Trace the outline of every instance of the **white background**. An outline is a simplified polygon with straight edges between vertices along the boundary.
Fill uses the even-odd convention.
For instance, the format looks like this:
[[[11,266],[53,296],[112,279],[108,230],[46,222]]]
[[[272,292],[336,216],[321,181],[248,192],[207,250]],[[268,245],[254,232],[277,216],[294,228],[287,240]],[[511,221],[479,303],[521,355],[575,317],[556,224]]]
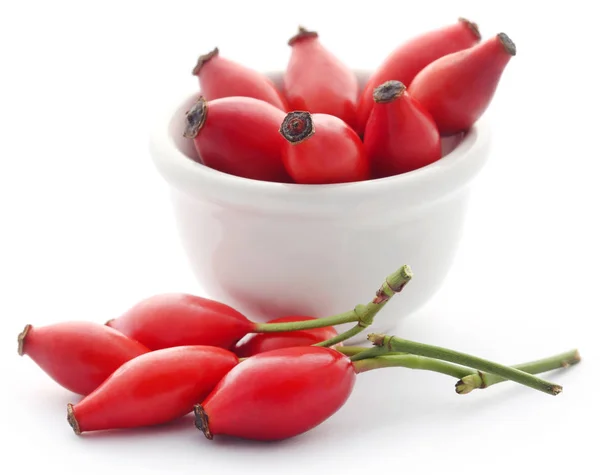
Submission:
[[[141,2],[105,0],[101,2],[2,2],[0,9],[0,350],[1,443],[0,473],[37,473],[51,469],[64,473],[216,474],[385,473],[596,473],[598,409],[599,232],[597,227],[600,198],[598,30],[589,2],[408,2],[246,1]],[[453,392],[453,379],[396,368],[362,375],[346,406],[322,426],[298,438],[272,445],[205,439],[186,419],[165,427],[76,437],[65,421],[65,406],[74,396],[57,386],[28,359],[16,356],[16,336],[26,322],[39,325],[70,319],[106,321],[146,295],[171,290],[201,293],[190,273],[175,234],[165,184],[152,167],[147,150],[149,127],[159,106],[198,87],[190,72],[198,55],[218,45],[222,54],[258,69],[284,68],[289,52],[286,41],[299,23],[320,31],[323,42],[353,67],[375,67],[396,44],[417,33],[453,22],[460,15],[478,22],[485,37],[504,30],[516,42],[518,53],[508,66],[488,115],[494,126],[494,151],[486,168],[474,183],[469,218],[456,263],[444,287],[425,309],[398,325],[402,336],[466,351],[511,364],[579,347],[585,360],[580,365],[550,376],[566,389],[555,398],[509,383],[460,397]]]

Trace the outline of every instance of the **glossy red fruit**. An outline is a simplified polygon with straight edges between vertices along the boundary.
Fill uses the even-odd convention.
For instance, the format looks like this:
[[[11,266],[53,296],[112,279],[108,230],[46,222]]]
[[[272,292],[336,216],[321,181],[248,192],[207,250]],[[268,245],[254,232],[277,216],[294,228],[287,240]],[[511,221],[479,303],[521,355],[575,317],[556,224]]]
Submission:
[[[263,441],[280,440],[301,434],[320,424],[336,412],[347,401],[355,382],[355,371],[348,357],[331,348],[309,346],[279,349],[259,354],[243,361],[225,376],[203,402],[195,407],[196,425],[210,440],[215,435],[226,435]]]
[[[408,87],[419,72],[429,64],[437,59],[452,53],[469,48],[478,43],[482,39],[476,24],[460,17],[457,23],[424,33],[411,39],[398,47],[390,54],[371,76],[361,94],[358,111],[359,133],[362,137],[373,104],[372,95],[375,88],[386,81],[393,80],[398,80]]]
[[[406,88],[400,81],[388,81],[375,89],[373,94],[374,106],[366,126],[364,140],[365,148],[371,164],[373,176],[377,178],[390,176],[412,171],[435,162],[441,158],[441,139],[435,123],[429,112],[406,92]]]
[[[284,141],[278,133],[279,126],[285,116],[284,112],[263,101],[245,97],[228,97],[207,102],[204,97],[200,97],[186,114],[187,125],[183,136],[193,139],[201,162],[214,169],[236,176],[258,180],[280,182],[290,182],[291,180],[283,165],[281,151]]]
[[[157,294],[141,301],[117,318],[109,321],[107,325],[142,343],[152,350],[187,345],[207,345],[229,349],[243,337],[254,329],[254,323],[239,312],[227,305],[216,301],[192,295],[180,293]]]
[[[469,129],[482,115],[489,106],[505,68],[512,57],[516,55],[516,46],[505,33],[501,33],[472,48],[443,57],[432,63],[417,75],[408,89],[409,93],[431,113],[442,135],[452,135]]]
[[[126,362],[150,350],[142,344],[129,338],[116,330],[97,323],[73,321],[38,327],[27,325],[18,338],[18,351],[20,355],[27,355],[56,382],[68,390],[81,395],[87,395],[94,390],[116,370]]]
[[[251,335],[250,338],[237,345],[234,351],[240,357],[249,357],[261,353],[277,349],[299,346],[308,346],[328,340],[339,335],[333,326],[319,328],[277,333],[260,333]],[[278,323],[300,321],[315,320],[315,317],[307,316],[286,316],[269,321],[268,323]]]
[[[183,416],[191,411],[196,403],[206,397],[216,385],[238,362],[238,358],[231,352],[224,349],[207,346],[186,346],[155,351],[140,356],[124,364],[93,392],[75,405],[68,404],[68,421],[76,433],[101,430],[147,426],[165,423]]]
[[[208,100],[237,96],[250,97],[264,101],[283,111],[287,111],[288,107],[286,101],[273,82],[266,76],[252,69],[221,56],[216,48],[210,52],[199,57],[192,73],[198,77],[202,95]]]
[[[280,127],[280,133],[287,140],[283,149],[283,161],[288,172],[296,183],[305,184],[324,184],[354,182],[369,179],[369,166],[364,147],[359,137],[347,124],[337,117],[326,114],[313,114],[303,111],[295,111],[287,114]]]
[[[359,85],[357,75],[332,53],[322,45],[317,33],[300,27],[298,33],[287,42],[292,48],[291,54],[283,80],[285,96],[291,110],[304,110],[313,113],[323,113],[335,116],[343,120],[352,128],[356,128],[359,91]]]

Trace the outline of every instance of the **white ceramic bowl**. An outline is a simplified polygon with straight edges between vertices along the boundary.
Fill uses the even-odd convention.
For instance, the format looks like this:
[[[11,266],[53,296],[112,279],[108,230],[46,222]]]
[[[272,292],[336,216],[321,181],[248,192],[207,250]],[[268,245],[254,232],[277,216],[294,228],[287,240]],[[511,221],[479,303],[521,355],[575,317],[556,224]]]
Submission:
[[[181,239],[194,273],[207,295],[230,305],[257,321],[288,315],[310,315],[321,317],[349,310],[359,303],[368,303],[386,276],[404,264],[410,264],[414,274],[412,282],[381,311],[370,330],[384,332],[393,329],[399,320],[425,304],[441,286],[449,270],[461,235],[468,199],[469,183],[485,163],[489,152],[490,134],[484,122],[479,122],[463,137],[444,140],[445,156],[437,162],[421,169],[394,177],[356,183],[332,185],[308,185],[282,184],[239,178],[209,168],[191,159],[196,153],[191,140],[182,137],[185,113],[198,95],[197,91],[169,109],[151,136],[151,155],[158,170],[170,186],[173,207]],[[277,82],[281,81],[281,73],[269,74]],[[368,73],[358,72],[362,82]]]

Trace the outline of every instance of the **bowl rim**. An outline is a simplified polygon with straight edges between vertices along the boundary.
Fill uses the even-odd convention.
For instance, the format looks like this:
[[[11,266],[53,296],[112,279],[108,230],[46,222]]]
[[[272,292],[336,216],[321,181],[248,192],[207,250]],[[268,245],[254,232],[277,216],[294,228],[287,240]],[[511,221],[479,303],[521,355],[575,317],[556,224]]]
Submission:
[[[489,124],[485,117],[476,122],[472,128],[468,130],[456,147],[439,160],[422,168],[394,176],[350,183],[315,185],[269,182],[235,176],[208,167],[191,159],[179,148],[171,131],[178,128],[176,122],[179,117],[183,117],[190,104],[201,94],[198,90],[184,95],[175,104],[171,103],[159,115],[150,137],[150,153],[155,166],[171,187],[191,197],[224,205],[255,209],[259,208],[292,212],[297,211],[324,214],[338,213],[368,203],[400,202],[407,206],[416,206],[434,202],[450,193],[458,191],[478,173],[487,159],[491,137]],[[180,131],[185,123],[182,119]]]

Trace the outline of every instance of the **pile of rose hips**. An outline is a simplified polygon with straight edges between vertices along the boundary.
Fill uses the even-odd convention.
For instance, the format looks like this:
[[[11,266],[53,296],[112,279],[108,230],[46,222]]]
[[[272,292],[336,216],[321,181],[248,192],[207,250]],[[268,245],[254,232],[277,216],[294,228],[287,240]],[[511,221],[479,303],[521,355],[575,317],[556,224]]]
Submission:
[[[270,78],[252,69],[221,56],[217,48],[199,58],[193,72],[198,77],[202,94],[186,115],[185,137],[193,139],[200,163],[219,171],[251,179],[284,183],[319,184],[354,182],[402,174],[428,165],[442,158],[441,137],[465,133],[481,117],[490,103],[506,66],[516,52],[516,46],[506,34],[500,33],[483,41],[477,25],[461,18],[458,22],[420,35],[397,47],[372,74],[362,91],[356,74],[321,44],[317,33],[301,28],[289,41],[291,53],[280,91]]]
[[[372,301],[341,314],[320,319],[303,316],[284,317],[265,323],[255,323],[228,305],[188,294],[162,294],[147,298],[105,324],[90,322],[66,322],[40,327],[26,326],[18,337],[18,354],[26,354],[60,385],[84,397],[78,403],[67,405],[67,420],[76,433],[164,424],[194,411],[196,427],[210,440],[215,435],[226,435],[257,440],[277,440],[296,436],[320,424],[336,412],[350,396],[357,373],[392,366],[431,370],[457,378],[456,391],[462,395],[509,379],[550,394],[558,394],[563,388],[532,375],[577,363],[580,358],[576,350],[532,362],[510,367],[451,350],[384,335],[368,335],[374,346],[370,348],[344,346],[342,342],[368,327],[382,307],[412,279],[412,273],[407,265],[387,277]],[[356,325],[339,335],[332,325],[352,322]]]

